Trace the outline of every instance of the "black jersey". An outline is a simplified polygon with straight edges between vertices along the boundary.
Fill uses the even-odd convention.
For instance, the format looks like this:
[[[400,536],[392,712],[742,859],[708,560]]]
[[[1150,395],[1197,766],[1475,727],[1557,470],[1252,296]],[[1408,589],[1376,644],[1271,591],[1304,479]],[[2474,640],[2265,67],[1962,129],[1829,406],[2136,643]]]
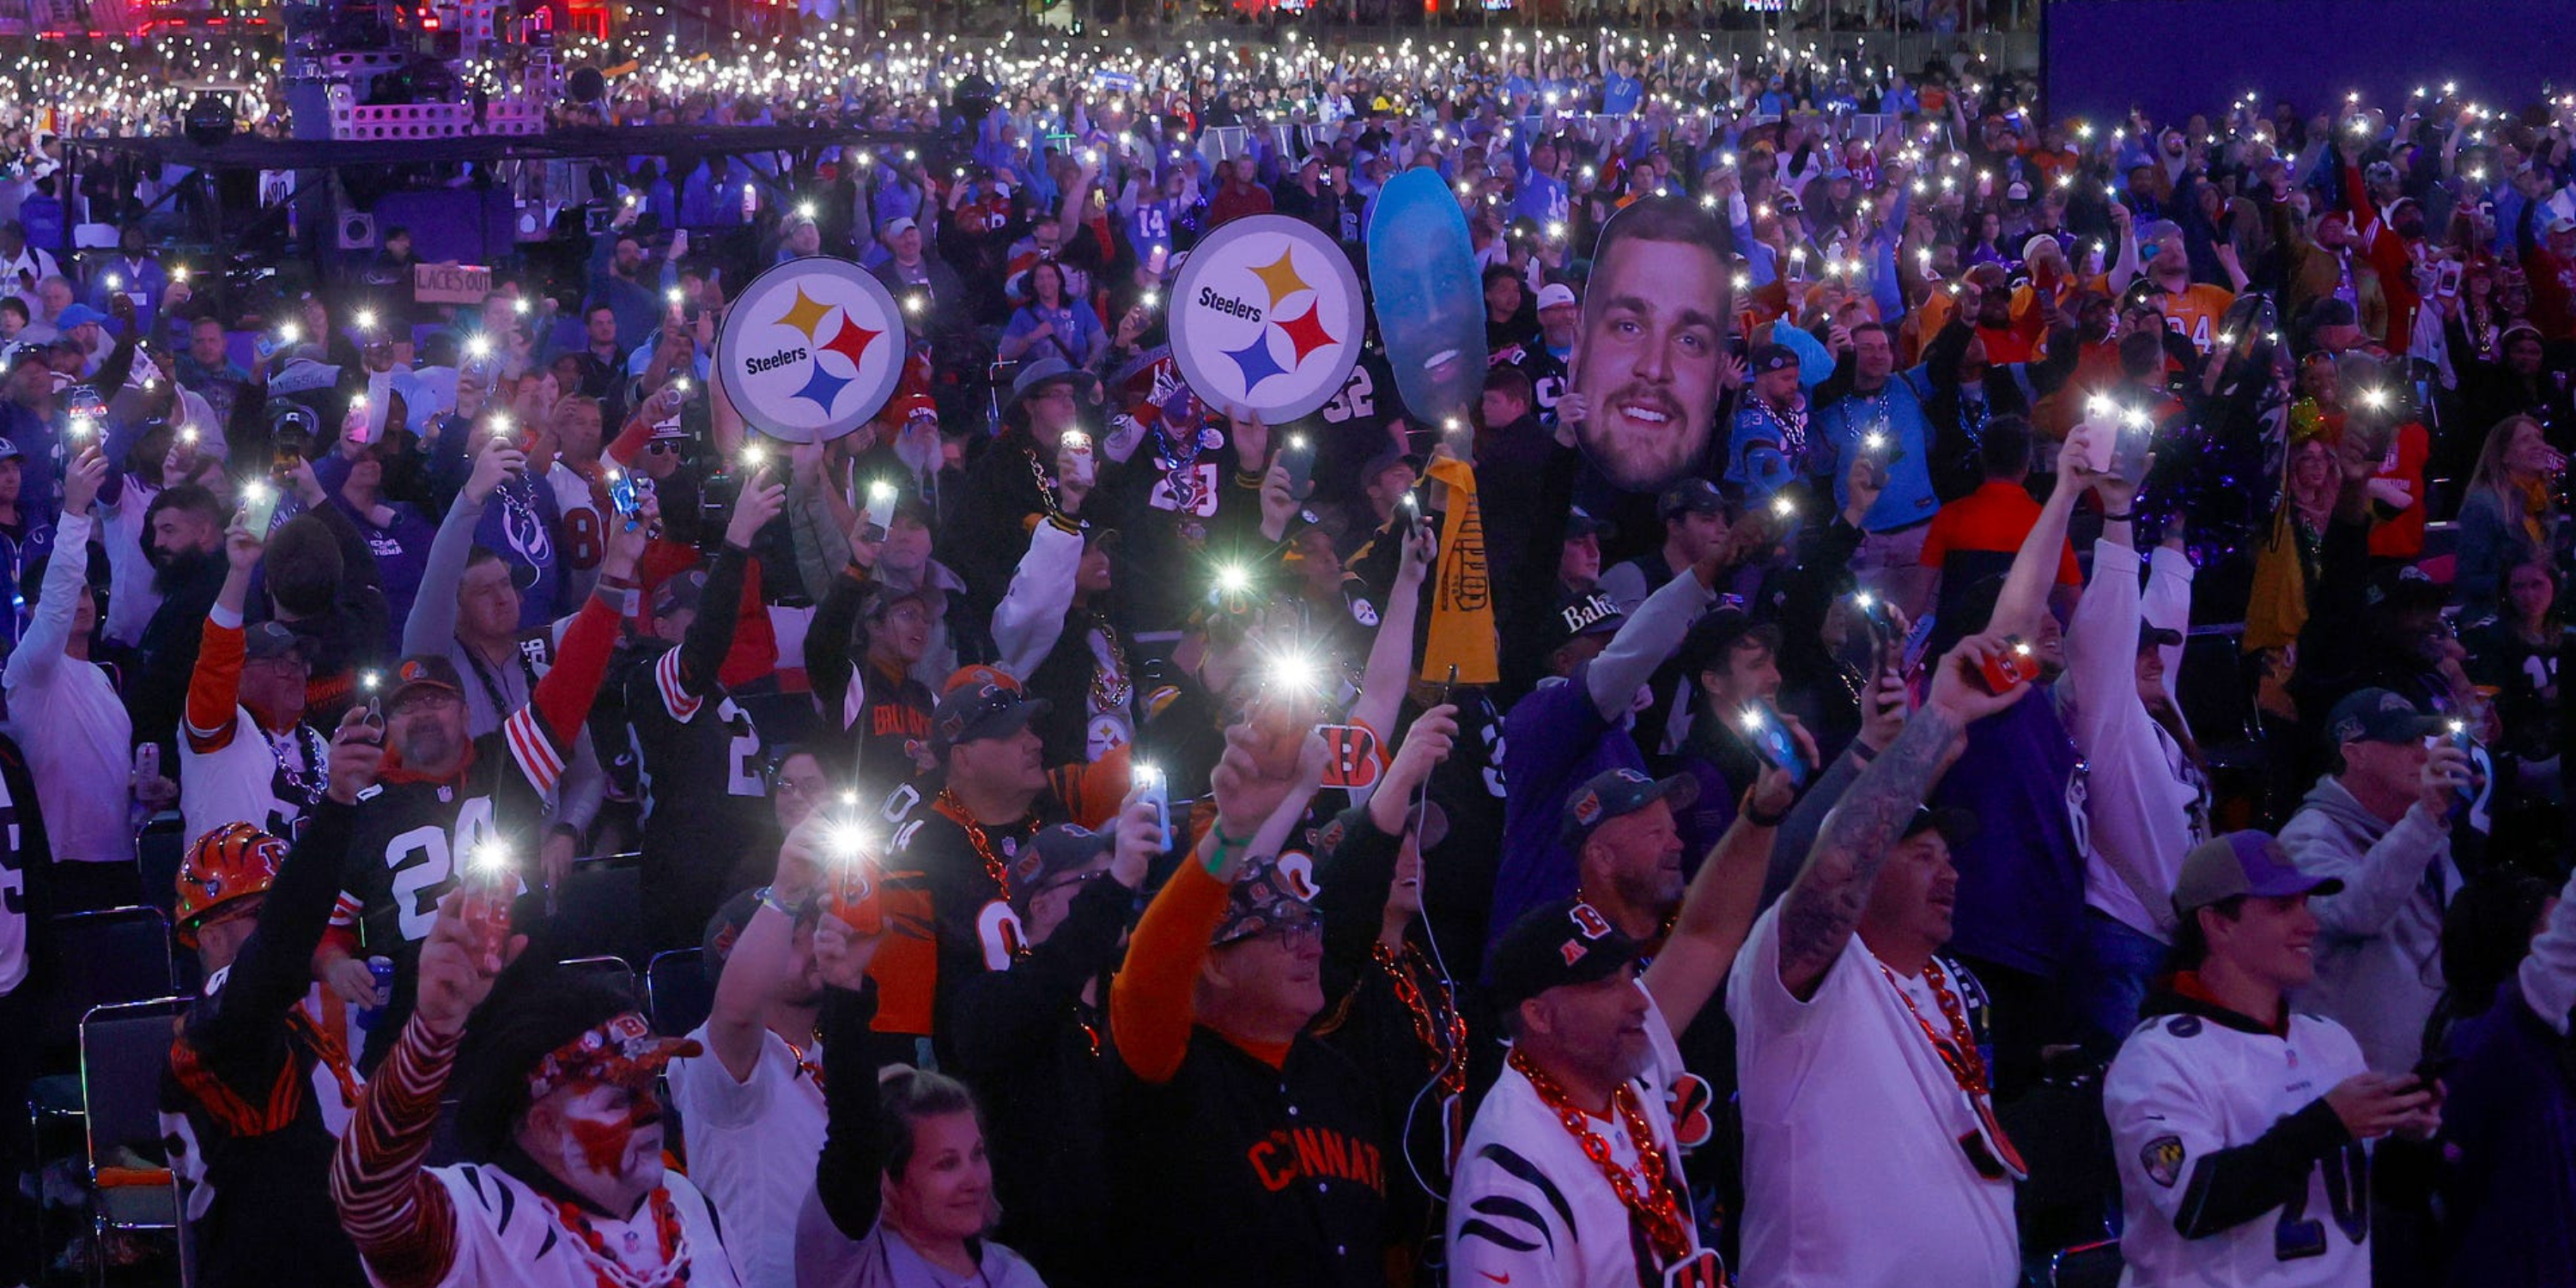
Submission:
[[[618,628],[620,608],[594,594],[567,631],[555,666],[539,683],[529,703],[507,717],[499,731],[473,740],[465,760],[452,775],[436,779],[392,767],[358,804],[340,903],[333,913],[334,928],[355,933],[366,954],[390,957],[397,971],[393,1006],[371,1032],[361,1067],[371,1069],[388,1051],[410,1013],[419,948],[435,921],[438,902],[459,885],[466,858],[493,844],[508,857],[523,882],[534,885],[550,802],[605,670]]]
[[[621,687],[629,741],[637,757],[642,804],[641,851],[649,936],[656,950],[694,945],[726,893],[729,879],[750,838],[768,833],[771,818],[762,771],[762,741],[747,712],[725,692],[717,675],[732,646],[748,554],[728,544],[710,564],[701,594],[701,606],[682,643],[643,656],[626,673]]]
[[[293,1283],[365,1285],[356,1251],[342,1227],[328,1191],[330,1159],[354,1112],[360,1088],[339,1022],[338,997],[313,988],[309,961],[328,919],[357,814],[351,807],[322,802],[265,897],[255,930],[230,966],[210,977],[186,1016],[163,1077],[162,1112],[172,1167],[190,1180],[190,1218],[200,1232],[198,1282],[213,1288]]]

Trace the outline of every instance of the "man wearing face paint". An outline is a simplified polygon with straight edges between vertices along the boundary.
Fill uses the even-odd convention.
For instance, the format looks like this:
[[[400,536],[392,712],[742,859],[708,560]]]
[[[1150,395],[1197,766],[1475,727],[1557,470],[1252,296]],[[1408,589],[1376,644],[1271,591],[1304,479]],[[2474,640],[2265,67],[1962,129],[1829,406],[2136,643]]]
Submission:
[[[504,1283],[532,1288],[592,1288],[601,1283],[687,1283],[696,1288],[738,1288],[709,1203],[686,1177],[664,1171],[662,1115],[653,1082],[672,1058],[702,1053],[698,1041],[655,1037],[628,1000],[605,988],[557,977],[547,968],[515,970],[496,994],[495,983],[527,941],[509,934],[487,891],[460,888],[443,899],[420,958],[418,1004],[333,1159],[331,1193],[374,1282],[385,1288],[427,1288]],[[451,1075],[470,1044],[458,1118],[467,1162],[424,1167]]]
[[[1733,306],[1728,272],[1729,238],[1716,218],[1682,198],[1649,198],[1626,208],[1604,231],[1582,306],[1583,318],[1571,358],[1568,391],[1558,406],[1597,473],[1619,492],[1652,494],[1676,476],[1708,464],[1726,358],[1725,342]]]

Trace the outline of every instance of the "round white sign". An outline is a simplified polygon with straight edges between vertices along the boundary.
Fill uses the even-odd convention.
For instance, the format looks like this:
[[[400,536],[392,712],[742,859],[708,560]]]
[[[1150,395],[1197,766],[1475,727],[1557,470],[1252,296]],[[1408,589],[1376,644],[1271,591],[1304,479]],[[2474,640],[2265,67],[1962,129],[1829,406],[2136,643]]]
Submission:
[[[1287,216],[1263,215],[1231,220],[1212,231],[1193,249],[1173,280],[1169,332],[1173,357],[1192,389],[1213,409],[1246,408],[1275,425],[1314,412],[1337,395],[1357,359],[1364,333],[1364,304],[1358,276],[1341,248],[1313,226]]]
[[[750,427],[772,438],[794,443],[829,441],[861,427],[891,396],[902,374],[907,343],[901,312],[885,287],[857,264],[829,257],[807,257],[777,265],[757,277],[732,304],[717,340],[713,364],[728,397]]]

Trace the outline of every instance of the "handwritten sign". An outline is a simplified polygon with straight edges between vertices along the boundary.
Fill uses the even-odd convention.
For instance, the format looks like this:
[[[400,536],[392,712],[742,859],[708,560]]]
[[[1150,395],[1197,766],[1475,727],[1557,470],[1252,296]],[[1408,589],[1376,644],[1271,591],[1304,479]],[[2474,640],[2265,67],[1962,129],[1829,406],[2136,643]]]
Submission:
[[[413,294],[416,302],[436,304],[477,304],[485,299],[492,290],[491,269],[487,266],[423,263],[415,265]]]

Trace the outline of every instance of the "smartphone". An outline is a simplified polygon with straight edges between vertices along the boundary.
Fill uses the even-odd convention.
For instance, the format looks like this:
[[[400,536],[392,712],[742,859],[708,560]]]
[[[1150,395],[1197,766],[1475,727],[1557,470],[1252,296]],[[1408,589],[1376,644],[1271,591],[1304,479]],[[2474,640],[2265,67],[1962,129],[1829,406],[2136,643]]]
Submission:
[[[1746,704],[1738,716],[1738,726],[1756,754],[1767,763],[1787,773],[1794,784],[1803,787],[1808,779],[1808,767],[1793,738],[1774,707],[1766,701],[1757,699]]]
[[[1853,611],[1868,632],[1870,643],[1870,684],[1874,685],[1886,669],[1891,650],[1899,645],[1886,602],[1870,591],[1857,591],[1848,597]]]
[[[1132,773],[1140,789],[1140,799],[1152,808],[1158,831],[1158,843],[1161,850],[1168,851],[1172,848],[1173,840],[1167,779],[1158,765],[1144,762],[1133,763]]]
[[[825,908],[858,935],[870,938],[883,932],[885,923],[880,893],[870,874],[871,863],[862,855],[852,854],[839,857],[831,866],[824,897]]]
[[[1988,692],[1999,696],[2037,677],[2040,672],[2039,662],[2032,646],[2017,635],[2006,636],[2004,649],[1988,657],[1981,666],[1979,679]]]
[[[1873,486],[1883,492],[1890,484],[1890,466],[1905,455],[1896,437],[1881,430],[1872,430],[1864,435],[1861,442],[1861,455],[1868,462]]]
[[[2454,297],[2458,295],[2463,273],[2463,266],[2458,260],[2445,260],[2438,268],[2436,294],[2442,297]]]
[[[640,511],[640,500],[635,483],[631,475],[622,470],[611,469],[607,477],[607,488],[614,512],[625,521],[627,530],[631,531],[637,522]]]
[[[2460,750],[2474,768],[2477,745],[2464,721],[2455,718],[2447,721],[2442,738],[2447,744]],[[2451,817],[2456,818],[2474,804],[2477,792],[2474,783],[2465,783],[2455,789]]]
[[[866,539],[872,543],[885,541],[887,533],[886,523],[891,520],[897,499],[895,486],[881,479],[869,481],[866,487],[867,502],[860,513]]]
[[[1147,272],[1159,278],[1165,271],[1168,260],[1168,248],[1158,244],[1152,248],[1147,258]]]
[[[243,525],[252,534],[264,537],[268,531],[279,502],[280,492],[276,485],[266,480],[254,480],[243,485],[240,490]]]
[[[1310,436],[1301,433],[1289,435],[1286,444],[1279,453],[1279,461],[1287,473],[1290,493],[1293,498],[1303,500],[1311,494],[1313,489],[1312,475],[1316,457],[1315,444]]]

